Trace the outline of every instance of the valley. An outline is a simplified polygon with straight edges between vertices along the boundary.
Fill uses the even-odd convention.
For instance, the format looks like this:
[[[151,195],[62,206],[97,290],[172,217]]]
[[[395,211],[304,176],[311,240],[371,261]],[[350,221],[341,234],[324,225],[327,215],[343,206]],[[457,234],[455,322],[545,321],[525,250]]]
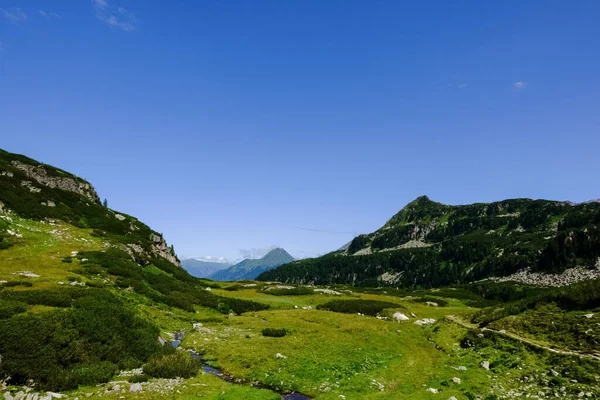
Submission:
[[[0,151],[0,392],[6,400],[95,399],[192,399],[411,399],[600,398],[600,281],[597,277],[599,208],[596,202],[581,205],[520,199],[476,206],[447,206],[422,198],[408,205],[379,232],[357,237],[348,247],[320,258],[295,261],[281,248],[275,252],[290,258],[256,278],[227,282],[193,277],[181,267],[174,249],[162,236],[135,218],[107,208],[89,183],[67,172],[15,154]],[[543,278],[524,280],[515,274],[529,266]]]

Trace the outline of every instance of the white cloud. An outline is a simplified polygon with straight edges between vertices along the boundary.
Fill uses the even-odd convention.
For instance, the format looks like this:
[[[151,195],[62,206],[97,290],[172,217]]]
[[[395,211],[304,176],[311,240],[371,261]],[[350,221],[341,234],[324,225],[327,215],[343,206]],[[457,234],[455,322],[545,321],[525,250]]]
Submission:
[[[111,27],[116,29],[120,29],[127,32],[135,30],[139,22],[135,15],[124,8],[109,4],[107,0],[92,0],[92,4],[97,18]]]
[[[43,10],[39,10],[40,15],[48,19],[56,19],[61,20],[62,18],[62,16],[54,12],[47,12]]]
[[[14,8],[6,9],[0,8],[0,13],[4,18],[13,23],[23,23],[27,21],[28,17],[26,13],[19,8],[15,7],[12,7]]]
[[[206,257],[196,257],[195,260],[206,262],[222,263],[225,264],[229,263],[228,259],[224,257],[204,256]]]
[[[267,254],[271,251],[279,247],[281,247],[277,245],[273,245],[261,248],[242,249],[238,250],[240,254],[240,256],[244,259],[257,259],[261,258]]]
[[[526,83],[523,81],[518,81],[514,83],[514,88],[518,90],[522,90],[524,87],[525,89]]]

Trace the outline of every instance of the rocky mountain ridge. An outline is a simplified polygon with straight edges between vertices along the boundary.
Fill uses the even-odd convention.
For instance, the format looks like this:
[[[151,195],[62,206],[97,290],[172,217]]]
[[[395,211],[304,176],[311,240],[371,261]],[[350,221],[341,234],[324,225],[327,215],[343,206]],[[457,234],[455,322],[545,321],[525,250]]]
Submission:
[[[114,235],[119,238],[123,248],[132,255],[148,258],[154,255],[161,257],[176,265],[181,266],[178,257],[162,236],[135,218],[123,213],[119,213],[103,206],[97,193],[92,184],[72,174],[49,165],[43,164],[24,156],[0,150],[0,211],[6,212],[11,211],[22,217],[46,221],[61,220],[79,227],[95,229],[97,235]]]
[[[301,283],[327,284],[340,283],[374,286],[424,286],[429,287],[468,282],[493,277],[505,277],[527,269],[542,273],[560,273],[568,268],[582,267],[595,270],[600,252],[600,203],[591,202],[574,205],[567,202],[524,199],[511,199],[498,202],[453,206],[432,201],[423,195],[407,205],[375,232],[357,236],[346,249],[334,252],[319,258],[297,261],[259,275],[259,279]]]

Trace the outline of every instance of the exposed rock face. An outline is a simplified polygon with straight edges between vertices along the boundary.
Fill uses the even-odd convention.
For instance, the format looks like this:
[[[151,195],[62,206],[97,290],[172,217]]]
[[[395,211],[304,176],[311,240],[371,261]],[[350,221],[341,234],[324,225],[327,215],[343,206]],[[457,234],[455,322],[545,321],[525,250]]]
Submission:
[[[150,239],[152,242],[152,252],[156,255],[162,257],[166,259],[177,266],[181,266],[179,261],[176,256],[171,253],[171,251],[163,237],[153,233],[150,235]]]
[[[23,172],[28,178],[32,179],[41,184],[50,188],[56,188],[77,193],[86,197],[94,202],[99,203],[100,199],[92,185],[82,180],[81,181],[68,177],[50,176],[42,166],[36,166],[22,163],[18,161],[12,161],[12,165]]]

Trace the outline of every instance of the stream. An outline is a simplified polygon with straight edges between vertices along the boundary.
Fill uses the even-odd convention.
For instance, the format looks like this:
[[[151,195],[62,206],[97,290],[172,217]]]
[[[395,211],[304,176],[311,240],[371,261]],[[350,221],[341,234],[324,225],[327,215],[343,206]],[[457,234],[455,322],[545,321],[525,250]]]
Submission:
[[[276,390],[274,388],[263,385],[250,385],[246,383],[242,383],[238,382],[231,376],[216,368],[210,366],[205,363],[200,355],[194,351],[188,350],[193,358],[197,360],[201,363],[204,372],[215,376],[227,382],[241,385],[250,386],[255,388],[271,390],[282,396],[282,400],[312,400],[307,396],[296,392],[288,393],[283,393]],[[184,332],[175,332],[174,339],[171,343],[172,348],[178,348],[184,336]]]

